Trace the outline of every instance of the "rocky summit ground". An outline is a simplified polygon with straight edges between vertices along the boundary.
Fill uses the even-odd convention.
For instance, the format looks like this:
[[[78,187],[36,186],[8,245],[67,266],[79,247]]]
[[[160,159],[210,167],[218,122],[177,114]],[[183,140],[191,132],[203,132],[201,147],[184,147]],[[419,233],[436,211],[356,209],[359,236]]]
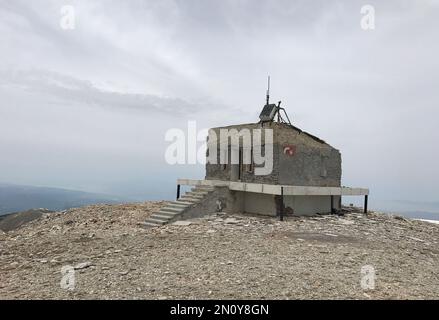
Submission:
[[[289,217],[283,223],[274,218],[216,213],[193,221],[144,230],[139,224],[164,202],[149,202],[144,204],[121,205],[97,205],[54,213],[48,213],[16,230],[5,233],[0,231],[0,299],[208,299],[212,298],[243,299],[415,299],[428,298],[439,299],[439,225],[375,213],[363,214],[354,212],[339,216]],[[66,269],[75,281],[66,282]],[[375,281],[369,281],[375,271]]]

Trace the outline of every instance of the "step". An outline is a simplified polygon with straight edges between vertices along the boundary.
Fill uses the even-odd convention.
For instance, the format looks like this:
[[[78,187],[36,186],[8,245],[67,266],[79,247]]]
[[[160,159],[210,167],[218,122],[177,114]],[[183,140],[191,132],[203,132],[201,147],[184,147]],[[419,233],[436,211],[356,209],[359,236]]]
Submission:
[[[183,196],[187,197],[186,196],[199,199],[203,199],[207,194],[206,192],[206,194],[202,194],[193,192],[189,193],[187,193]]]
[[[175,208],[182,208],[184,209],[188,207],[189,206],[184,204],[178,203],[170,203],[165,206],[166,208],[170,207]]]
[[[186,202],[191,202],[193,204],[200,202],[203,198],[199,197],[195,197],[184,195],[181,199],[185,201]]]
[[[209,186],[197,186],[193,188],[190,189],[193,191],[201,191],[210,192],[214,190],[214,188]]]
[[[187,208],[185,207],[173,207],[167,206],[165,207],[160,210],[159,211],[165,210],[164,211],[179,213],[182,212]]]
[[[145,223],[146,222],[155,223],[159,225],[161,225],[165,224],[166,221],[161,220],[152,218],[151,216],[150,218],[146,219]]]
[[[172,216],[164,215],[156,213],[152,214],[150,218],[164,221],[166,222],[172,219],[174,217]]]
[[[159,211],[152,214],[154,214],[165,215],[171,217],[172,217],[176,216],[180,214],[180,212],[168,211],[164,209],[163,209]]]
[[[202,195],[206,195],[210,192],[209,191],[199,190],[192,190],[192,191],[185,193],[188,194],[195,194]]]
[[[158,224],[151,222],[145,221],[141,223],[141,226],[145,228],[158,227],[162,224]]]
[[[169,201],[168,205],[171,204],[175,204],[180,205],[180,204],[182,205],[189,206],[193,204],[192,202],[183,201],[182,199],[180,202],[181,197],[179,200],[170,202]]]
[[[183,195],[180,199],[184,200],[185,201],[184,199],[188,197],[193,198],[200,199],[204,198],[205,195],[199,195],[192,193],[187,193]]]

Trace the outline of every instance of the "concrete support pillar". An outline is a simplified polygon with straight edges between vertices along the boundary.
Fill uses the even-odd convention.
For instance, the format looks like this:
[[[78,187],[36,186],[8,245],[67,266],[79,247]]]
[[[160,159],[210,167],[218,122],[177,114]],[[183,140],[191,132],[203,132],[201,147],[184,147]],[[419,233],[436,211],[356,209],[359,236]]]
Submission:
[[[367,213],[368,201],[368,195],[365,195],[364,202],[364,213]]]
[[[335,210],[334,209],[334,196],[332,195],[330,196],[330,200],[331,206],[330,204],[331,208],[330,213],[333,214]]]
[[[279,215],[280,217],[280,221],[283,221],[284,219],[284,191],[282,186],[281,189],[281,195],[280,202],[281,202]]]

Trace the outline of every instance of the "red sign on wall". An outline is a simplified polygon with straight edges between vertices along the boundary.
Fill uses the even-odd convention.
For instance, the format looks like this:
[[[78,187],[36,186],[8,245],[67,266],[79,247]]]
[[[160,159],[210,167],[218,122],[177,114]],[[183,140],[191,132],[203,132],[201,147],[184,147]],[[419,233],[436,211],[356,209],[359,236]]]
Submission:
[[[285,145],[283,149],[283,153],[287,155],[288,156],[294,156],[296,152],[296,146],[294,145]]]

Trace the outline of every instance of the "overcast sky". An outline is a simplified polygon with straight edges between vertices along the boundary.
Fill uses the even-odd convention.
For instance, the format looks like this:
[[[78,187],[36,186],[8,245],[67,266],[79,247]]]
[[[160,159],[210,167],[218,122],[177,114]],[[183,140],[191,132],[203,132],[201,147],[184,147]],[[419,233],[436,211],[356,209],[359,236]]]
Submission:
[[[271,74],[273,101],[281,100],[295,125],[320,137],[341,151],[343,162],[343,185],[371,188],[371,198],[393,200],[438,201],[439,159],[437,126],[439,115],[439,0],[378,1],[208,0],[49,1],[0,0],[0,182],[61,187],[152,199],[173,197],[176,177],[199,178],[204,176],[203,166],[170,166],[164,162],[165,132],[171,128],[186,128],[188,120],[196,120],[199,128],[256,121],[265,99],[266,77]],[[367,3],[375,7],[375,30],[361,29],[361,7]],[[75,10],[75,27],[72,31],[61,28],[61,7],[71,4]]]

